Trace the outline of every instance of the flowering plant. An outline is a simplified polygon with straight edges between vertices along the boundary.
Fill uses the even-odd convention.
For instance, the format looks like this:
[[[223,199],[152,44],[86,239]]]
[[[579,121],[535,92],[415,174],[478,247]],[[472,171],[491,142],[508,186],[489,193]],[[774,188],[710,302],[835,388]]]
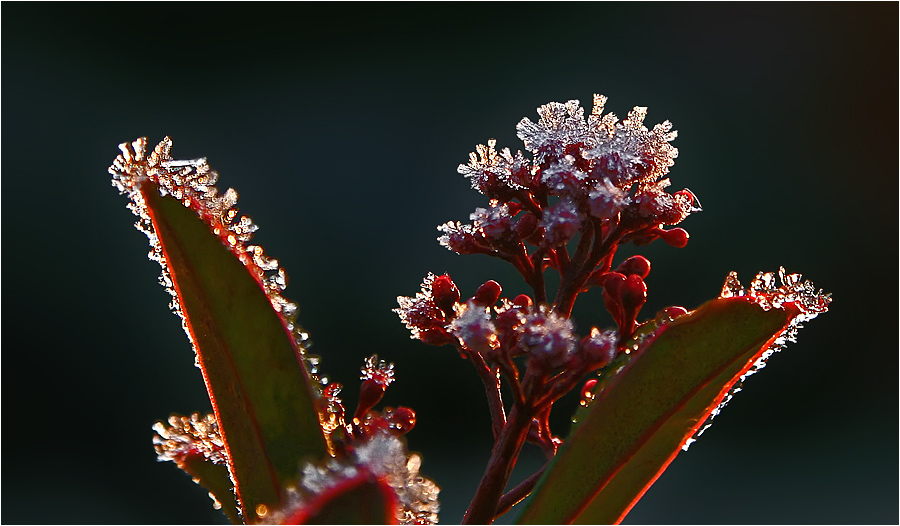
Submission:
[[[676,136],[669,121],[645,128],[646,108],[635,107],[624,120],[603,112],[606,98],[597,94],[588,118],[577,100],[540,106],[538,123],[524,118],[516,127],[527,153],[496,149],[495,140],[479,147],[459,170],[490,202],[470,215],[471,223],[449,222],[439,227],[441,244],[457,254],[485,254],[512,263],[532,292],[506,299],[498,282],[489,279],[466,299],[449,275],[428,274],[415,297],[399,297],[397,313],[414,338],[430,345],[451,345],[473,365],[485,388],[496,445],[463,522],[488,524],[530,495],[520,522],[618,522],[675,456],[701,432],[745,377],[764,366],[769,355],[795,336],[800,323],[826,311],[830,298],[794,273],[759,273],[746,289],[730,273],[719,297],[692,311],[671,306],[643,323],[637,320],[646,299],[650,262],[640,254],[616,262],[617,249],[624,244],[646,245],[660,239],[676,248],[686,246],[689,233],[677,226],[701,206],[689,189],[669,193],[668,173],[679,151],[670,144]],[[220,195],[215,186],[217,176],[204,159],[180,161],[172,159],[168,137],[148,155],[146,140],[120,145],[122,153],[110,168],[115,186],[131,198],[130,207],[152,243],[151,257],[163,266],[161,281],[174,298],[172,305],[193,344],[214,409],[211,415],[174,416],[154,426],[159,459],[174,461],[207,489],[232,522],[437,523],[438,485],[420,474],[421,458],[407,451],[404,436],[415,426],[416,414],[406,407],[375,409],[394,377],[394,366],[371,355],[362,366],[360,397],[351,415],[340,396],[341,386],[319,375],[320,358],[307,352],[308,335],[296,322],[296,305],[283,298],[287,274],[260,246],[249,244],[256,226],[236,209],[237,194],[232,188]],[[578,334],[570,315],[579,295],[597,287],[617,327]],[[565,441],[552,433],[549,419],[554,403],[577,387],[582,399],[576,426]],[[547,457],[547,464],[515,488],[505,489],[524,443],[537,444]],[[556,291],[548,295],[547,272],[560,275]],[[511,400],[503,399],[504,383]]]

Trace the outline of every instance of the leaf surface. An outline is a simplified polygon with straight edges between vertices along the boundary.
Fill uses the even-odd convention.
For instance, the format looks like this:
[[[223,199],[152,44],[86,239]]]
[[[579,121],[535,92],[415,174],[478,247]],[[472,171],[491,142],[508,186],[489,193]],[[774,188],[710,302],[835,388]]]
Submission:
[[[240,524],[241,522],[234,494],[233,485],[229,475],[227,467],[223,464],[215,464],[201,455],[188,455],[177,465],[193,478],[197,483],[206,488],[221,506],[221,510],[233,524]]]
[[[396,524],[394,512],[396,504],[393,490],[385,482],[367,474],[361,474],[327,490],[284,521],[285,524]]]
[[[319,424],[311,382],[296,344],[260,283],[197,215],[175,198],[160,196],[155,184],[146,181],[140,190],[162,250],[198,360],[221,432],[225,441],[229,464],[245,522],[256,520],[255,510],[261,503],[270,507],[280,505],[284,483],[297,476],[301,460],[318,460],[327,454],[325,440]]]
[[[775,341],[799,312],[792,303],[766,311],[745,297],[716,299],[658,329],[652,339],[627,358],[623,368],[602,382],[593,402],[578,417],[579,422],[542,478],[519,519],[519,523],[579,523],[612,524],[620,521],[724,399],[733,385]]]

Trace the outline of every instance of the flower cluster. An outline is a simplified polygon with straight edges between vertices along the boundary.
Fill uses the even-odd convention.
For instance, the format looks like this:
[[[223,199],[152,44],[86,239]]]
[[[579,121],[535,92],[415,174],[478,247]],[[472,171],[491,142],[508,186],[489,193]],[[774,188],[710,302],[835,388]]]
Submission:
[[[490,208],[479,208],[470,217],[472,224],[449,222],[439,227],[443,234],[439,239],[442,245],[460,254],[479,253],[515,256],[523,239],[539,247],[557,247],[572,239],[588,222],[639,242],[648,242],[659,237],[677,246],[683,246],[686,235],[671,236],[661,226],[679,224],[691,213],[701,208],[691,191],[684,190],[670,194],[665,190],[671,183],[666,177],[679,151],[670,144],[677,134],[667,120],[649,130],[643,123],[647,108],[635,107],[622,122],[612,113],[603,114],[606,97],[595,94],[593,111],[586,119],[578,100],[544,105],[537,109],[541,119],[536,123],[526,118],[517,125],[518,134],[531,158],[518,150],[514,156],[507,147],[498,153],[494,139],[478,146],[467,164],[459,166],[458,171],[470,179],[473,187],[491,199]]]
[[[612,113],[603,113],[606,97],[595,94],[592,113],[587,116],[577,100],[546,104],[537,109],[540,120],[523,119],[516,128],[526,151],[498,150],[495,139],[478,146],[458,171],[489,199],[488,205],[471,212],[468,223],[450,221],[438,227],[440,244],[458,254],[485,254],[511,263],[534,293],[503,299],[500,285],[489,280],[466,300],[449,276],[428,274],[415,297],[400,296],[395,311],[414,338],[431,345],[455,345],[461,357],[471,360],[485,386],[495,436],[499,441],[518,441],[519,446],[498,444],[494,452],[521,446],[523,440],[539,445],[552,458],[562,440],[550,433],[549,415],[553,403],[578,385],[589,372],[600,375],[615,368],[610,365],[637,346],[637,318],[648,296],[646,282],[651,262],[641,256],[631,256],[614,267],[614,260],[619,245],[631,242],[640,246],[660,239],[675,247],[685,247],[689,234],[678,226],[690,214],[700,210],[698,199],[687,189],[669,193],[667,176],[679,151],[669,143],[677,136],[668,120],[649,129],[643,125],[647,108],[636,107],[621,121]],[[570,316],[577,296],[593,288],[601,288],[604,302],[617,326],[615,331],[592,327],[588,336],[579,337]],[[482,515],[467,516],[468,520],[486,520],[490,512],[505,502],[472,502]],[[548,294],[544,273],[551,268],[560,274],[556,294]],[[511,405],[502,402],[501,382],[506,381],[514,398]],[[590,398],[596,377],[582,387],[582,399]],[[683,308],[671,307],[663,313],[669,318],[686,313]],[[502,487],[506,481],[491,480],[488,474],[482,483]],[[515,490],[507,497],[510,502],[517,498]]]

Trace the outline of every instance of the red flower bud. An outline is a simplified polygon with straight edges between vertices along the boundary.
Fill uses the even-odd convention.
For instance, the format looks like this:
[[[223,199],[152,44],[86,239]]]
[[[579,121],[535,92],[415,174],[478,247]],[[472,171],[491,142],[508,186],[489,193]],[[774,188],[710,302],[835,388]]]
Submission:
[[[399,407],[392,411],[385,411],[390,429],[397,431],[400,435],[408,433],[409,431],[413,429],[416,423],[416,414],[412,409],[405,407]]]
[[[383,397],[385,390],[385,385],[373,379],[367,379],[362,384],[360,390],[359,403],[353,418],[361,420],[364,415],[378,403]]]
[[[490,306],[497,302],[502,291],[501,287],[495,280],[489,280],[479,287],[473,299],[475,303],[484,306]]]
[[[454,343],[458,340],[442,328],[435,328],[418,331],[418,338],[424,343],[429,345],[440,346]]]
[[[460,298],[460,292],[448,274],[444,274],[435,278],[432,284],[432,293],[435,305],[443,311],[446,316],[452,316],[453,312],[453,306]]]
[[[517,306],[523,308],[529,308],[533,305],[533,301],[529,296],[524,294],[520,294],[513,299],[512,303]]]
[[[687,245],[689,237],[688,232],[682,228],[675,228],[670,230],[665,230],[659,229],[657,233],[667,244],[677,248],[682,248]]]
[[[636,255],[627,259],[620,264],[616,270],[616,272],[626,275],[637,275],[642,278],[646,278],[650,271],[650,262],[644,257],[640,255]]]
[[[532,235],[537,230],[539,222],[537,218],[530,212],[526,212],[517,222],[515,226],[515,231],[519,239],[525,239]]]

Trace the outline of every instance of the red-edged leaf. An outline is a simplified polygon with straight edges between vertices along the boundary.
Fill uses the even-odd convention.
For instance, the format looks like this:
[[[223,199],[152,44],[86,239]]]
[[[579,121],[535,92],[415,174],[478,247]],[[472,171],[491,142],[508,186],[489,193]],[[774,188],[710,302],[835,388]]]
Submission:
[[[669,464],[728,394],[733,385],[771,348],[780,344],[785,332],[791,337],[798,319],[809,318],[794,302],[765,310],[751,297],[731,297],[716,299],[660,328],[626,359],[623,368],[603,381],[591,405],[578,415],[579,422],[542,478],[519,519],[519,523],[584,523],[605,524],[618,523]],[[814,298],[821,303],[821,313],[829,300],[821,296]]]
[[[363,472],[324,491],[314,500],[305,504],[285,518],[281,524],[396,524],[396,496],[391,487],[385,482],[370,474]]]
[[[231,190],[220,196],[213,187],[216,177],[204,160],[173,161],[169,155],[171,142],[167,137],[148,158],[143,139],[121,146],[123,152],[110,169],[116,186],[130,195],[134,212],[143,219],[138,225],[149,235],[156,259],[163,265],[163,282],[177,293],[175,306],[193,343],[226,449],[230,469],[244,521],[255,521],[258,506],[280,507],[285,482],[296,477],[301,460],[318,460],[327,454],[325,439],[319,423],[310,376],[304,366],[300,349],[291,331],[292,320],[273,309],[287,309],[277,282],[267,282],[263,268],[272,266],[260,249],[245,244],[254,228],[248,218],[237,218],[236,194]]]

